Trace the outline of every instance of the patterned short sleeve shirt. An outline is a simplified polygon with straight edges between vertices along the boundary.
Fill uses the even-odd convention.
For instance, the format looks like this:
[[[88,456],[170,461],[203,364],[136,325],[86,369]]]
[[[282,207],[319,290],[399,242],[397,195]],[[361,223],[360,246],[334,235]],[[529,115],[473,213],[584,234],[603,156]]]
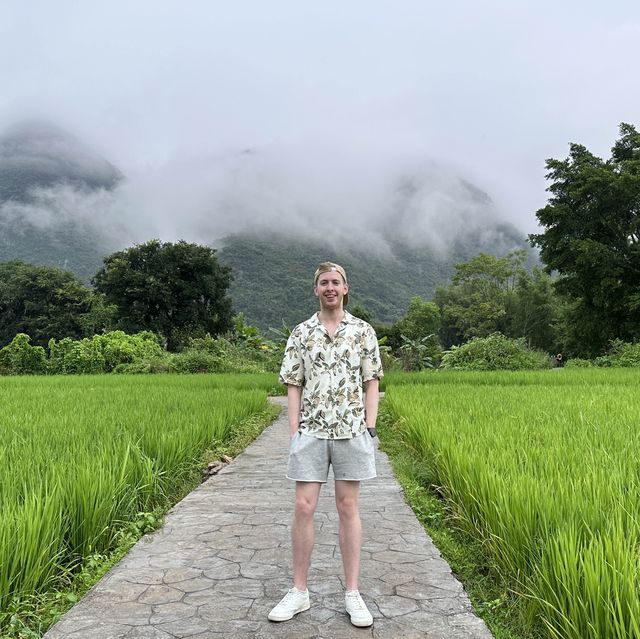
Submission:
[[[363,382],[382,377],[383,373],[376,334],[370,324],[346,312],[332,339],[316,314],[308,320],[298,325],[292,332],[287,343],[280,373],[280,383],[303,386],[301,409],[300,429],[307,434],[324,439],[349,439],[366,431],[364,408]]]

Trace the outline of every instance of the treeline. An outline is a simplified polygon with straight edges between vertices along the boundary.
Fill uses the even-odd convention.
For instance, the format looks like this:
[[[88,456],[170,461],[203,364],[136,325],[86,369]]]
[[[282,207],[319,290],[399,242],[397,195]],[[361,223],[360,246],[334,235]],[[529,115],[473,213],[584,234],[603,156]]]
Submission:
[[[0,263],[0,346],[8,344],[18,332],[29,335],[34,345],[45,347],[51,338],[58,339],[68,338],[79,339],[112,330],[120,330],[130,334],[149,330],[158,336],[163,347],[172,352],[180,351],[191,338],[222,334],[233,329],[233,315],[228,290],[231,278],[230,269],[219,264],[213,248],[185,242],[167,243],[153,240],[107,256],[102,267],[92,279],[93,288],[87,287],[72,273],[51,267],[37,266],[19,261]]]
[[[632,125],[622,124],[610,160],[599,159],[582,146],[572,143],[567,160],[547,160],[550,198],[547,205],[536,213],[543,231],[529,237],[532,244],[539,247],[544,268],[525,269],[527,254],[521,250],[499,257],[482,253],[458,265],[448,285],[437,288],[432,300],[413,298],[403,318],[392,325],[380,325],[367,309],[356,305],[350,311],[375,325],[387,366],[413,370],[438,366],[459,367],[465,352],[477,352],[496,365],[492,353],[521,353],[502,357],[511,361],[548,363],[551,355],[561,353],[577,362],[635,362],[635,344],[640,337],[640,136]],[[162,353],[192,352],[194,362],[200,359],[203,370],[212,370],[230,347],[242,346],[252,357],[268,355],[265,365],[274,368],[279,346],[288,332],[285,326],[274,341],[263,338],[256,329],[234,320],[229,289],[232,272],[218,262],[215,249],[185,242],[167,243],[153,240],[107,256],[88,289],[70,272],[13,261],[0,264],[0,347],[9,345],[17,334],[24,335],[11,349],[49,348],[47,370],[58,373],[63,359],[92,358],[87,353],[103,353],[105,365],[94,362],[96,370],[111,371],[134,362],[122,360],[110,368],[104,339],[124,340],[123,336],[151,332]],[[5,363],[11,359],[10,351],[3,350]]]
[[[546,206],[536,212],[542,231],[529,237],[532,245],[539,247],[543,268],[524,269],[525,253],[517,250],[502,258],[481,254],[465,263],[458,264],[449,284],[436,290],[433,300],[413,299],[404,319],[391,326],[378,326],[378,332],[386,338],[391,353],[405,368],[451,361],[453,355],[445,355],[474,339],[476,350],[491,335],[498,334],[517,341],[522,347],[567,356],[577,364],[589,361],[596,365],[638,365],[640,330],[640,135],[632,125],[623,123],[608,160],[598,158],[581,145],[571,143],[569,156],[566,160],[547,159],[550,198]]]
[[[110,331],[81,339],[65,338],[61,340],[50,339],[47,348],[33,344],[28,334],[20,333],[6,346],[0,349],[0,375],[24,375],[37,374],[66,375],[114,373],[252,373],[275,372],[279,369],[282,353],[282,347],[275,342],[262,338],[255,328],[245,325],[242,316],[236,316],[233,330],[215,338],[209,335],[202,338],[191,338],[180,352],[168,352],[161,344],[158,335],[148,331],[130,335],[120,331]]]

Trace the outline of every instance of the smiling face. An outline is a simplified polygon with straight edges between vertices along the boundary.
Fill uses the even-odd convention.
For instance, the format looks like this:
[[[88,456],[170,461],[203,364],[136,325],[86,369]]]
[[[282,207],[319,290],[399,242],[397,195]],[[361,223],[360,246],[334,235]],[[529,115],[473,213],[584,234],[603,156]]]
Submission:
[[[334,270],[325,272],[320,274],[314,287],[314,293],[319,299],[322,310],[342,310],[344,297],[348,292],[348,285],[345,281],[340,273]]]

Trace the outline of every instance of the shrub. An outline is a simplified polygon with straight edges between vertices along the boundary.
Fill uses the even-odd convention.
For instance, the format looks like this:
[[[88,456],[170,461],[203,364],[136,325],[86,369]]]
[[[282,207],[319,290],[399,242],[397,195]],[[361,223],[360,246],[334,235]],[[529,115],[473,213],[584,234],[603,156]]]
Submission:
[[[179,373],[211,373],[222,372],[222,359],[219,357],[205,350],[189,349],[172,356],[169,367],[171,371]]]
[[[546,353],[529,349],[523,339],[516,339],[508,338],[500,333],[495,333],[483,338],[475,337],[459,347],[454,347],[444,355],[441,364],[441,368],[459,370],[521,370],[547,368],[551,366],[551,361]]]
[[[565,368],[584,368],[593,367],[594,365],[592,361],[587,359],[579,358],[570,358],[565,364]]]
[[[146,331],[130,336],[122,331],[113,331],[80,340],[66,338],[57,342],[53,338],[49,343],[51,372],[69,374],[89,374],[110,372],[118,368],[118,372],[122,372],[122,365],[136,365],[140,368],[142,362],[149,362],[148,367],[152,368],[150,362],[164,359],[164,352],[156,335],[150,332]]]
[[[610,344],[609,354],[596,358],[594,362],[596,366],[607,367],[640,367],[640,342],[636,343],[628,343],[621,340],[613,340]]]
[[[47,372],[47,363],[44,348],[40,346],[32,346],[30,337],[24,333],[19,333],[13,338],[12,342],[0,350],[0,373],[5,374],[23,375],[26,374],[41,374]]]
[[[64,338],[58,342],[54,339],[49,340],[49,359],[51,372],[66,374],[97,374],[105,371],[105,359],[98,344],[94,339],[86,338],[77,341],[71,338]]]

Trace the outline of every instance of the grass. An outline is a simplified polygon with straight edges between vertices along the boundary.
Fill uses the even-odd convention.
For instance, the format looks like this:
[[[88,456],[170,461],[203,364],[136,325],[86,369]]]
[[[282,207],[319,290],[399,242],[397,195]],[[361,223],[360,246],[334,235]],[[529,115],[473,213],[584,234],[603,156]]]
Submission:
[[[441,518],[463,549],[461,564],[468,562],[480,583],[484,574],[496,587],[478,591],[477,604],[501,618],[507,630],[500,630],[493,620],[493,633],[510,632],[519,637],[549,637],[567,639],[609,639],[640,636],[639,558],[637,550],[640,543],[640,434],[638,427],[640,373],[632,370],[586,370],[515,373],[425,373],[388,385],[385,406],[393,422],[391,438],[403,442],[393,455],[398,460],[407,456],[404,484],[411,499],[419,499],[429,518]],[[438,497],[439,511],[424,496]]]
[[[4,637],[30,637],[38,635],[146,531],[158,525],[167,509],[197,485],[207,462],[224,454],[237,454],[274,416],[274,409],[266,404],[266,390],[271,388],[274,376],[197,376],[103,376],[0,379],[0,433],[4,443],[0,456],[0,633]]]

